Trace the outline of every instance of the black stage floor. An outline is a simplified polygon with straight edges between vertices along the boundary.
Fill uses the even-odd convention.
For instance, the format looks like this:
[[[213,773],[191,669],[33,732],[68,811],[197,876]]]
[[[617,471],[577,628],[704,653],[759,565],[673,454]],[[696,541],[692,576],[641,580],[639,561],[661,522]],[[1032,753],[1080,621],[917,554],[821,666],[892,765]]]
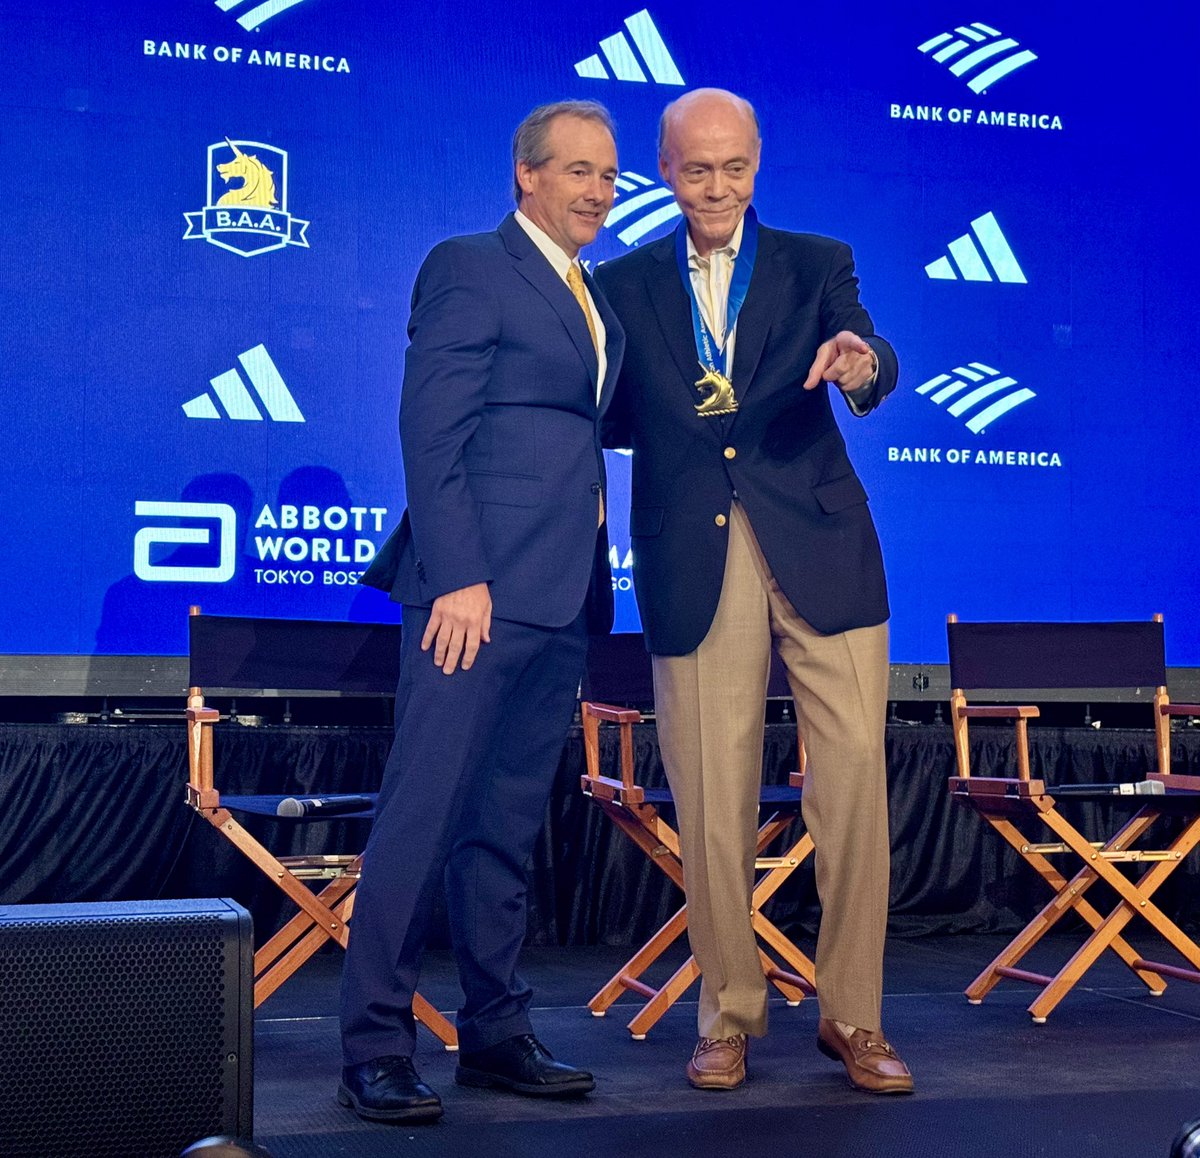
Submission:
[[[694,1042],[694,990],[641,1041],[633,1041],[625,1027],[634,1005],[626,997],[604,1019],[593,1018],[583,1004],[629,954],[625,949],[530,949],[523,956],[523,972],[535,989],[535,1029],[556,1056],[594,1070],[597,1090],[585,1099],[558,1104],[454,1085],[454,1056],[422,1030],[416,1061],[423,1076],[443,1097],[446,1116],[434,1125],[402,1127],[364,1123],[333,1100],[339,1064],[336,1010],[340,952],[319,955],[258,1011],[256,1032],[256,1132],[275,1158],[370,1158],[396,1154],[533,1158],[555,1155],[690,1158],[722,1153],[779,1158],[919,1155],[925,1158],[1002,1155],[1006,1158],[1165,1158],[1181,1122],[1200,1115],[1200,987],[1174,981],[1161,998],[1151,998],[1114,957],[1096,967],[1041,1027],[1024,1012],[1033,991],[1007,981],[980,1006],[968,1005],[961,990],[1002,946],[1006,938],[962,935],[889,941],[884,1019],[890,1038],[914,1072],[918,1092],[912,1097],[872,1097],[849,1088],[842,1070],[815,1050],[816,1001],[793,1008],[772,1000],[770,1034],[752,1046],[747,1084],[733,1092],[699,1092],[687,1086],[682,1070]],[[459,994],[449,954],[432,953],[421,990],[440,1010],[454,1010]],[[1029,967],[1061,964],[1078,942],[1052,939]]]

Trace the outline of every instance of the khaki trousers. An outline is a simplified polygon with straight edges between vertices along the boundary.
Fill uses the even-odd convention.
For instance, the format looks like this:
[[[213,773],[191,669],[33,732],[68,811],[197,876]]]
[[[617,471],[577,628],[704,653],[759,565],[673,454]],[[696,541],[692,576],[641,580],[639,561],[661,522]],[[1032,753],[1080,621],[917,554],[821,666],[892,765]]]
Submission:
[[[822,913],[815,962],[820,1014],[873,1032],[881,1029],[882,960],[888,903],[889,853],[884,744],[888,665],[886,624],[827,636],[817,633],[795,612],[772,577],[742,507],[733,503],[724,583],[713,625],[696,651],[686,656],[653,656],[655,699],[661,751],[677,810],[687,899],[689,941],[702,973],[698,1023],[700,1037],[723,1038],[739,1032],[759,1037],[766,1032],[767,988],[750,919],[770,650],[775,646],[785,664],[808,759],[801,814],[815,844],[816,882]]]

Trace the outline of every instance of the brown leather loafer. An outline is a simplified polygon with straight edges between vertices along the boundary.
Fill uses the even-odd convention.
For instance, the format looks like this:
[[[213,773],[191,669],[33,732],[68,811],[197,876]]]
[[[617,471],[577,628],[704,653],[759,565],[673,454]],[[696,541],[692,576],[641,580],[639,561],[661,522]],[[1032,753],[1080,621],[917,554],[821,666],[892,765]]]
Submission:
[[[844,1064],[850,1082],[855,1088],[872,1093],[912,1093],[914,1087],[911,1073],[880,1032],[873,1033],[858,1028],[847,1038],[835,1020],[821,1017],[818,1023],[817,1045],[820,1051],[828,1057]]]
[[[748,1039],[746,1034],[737,1034],[723,1039],[700,1038],[686,1070],[688,1080],[695,1088],[728,1090],[739,1087],[746,1078],[746,1057],[748,1049]]]

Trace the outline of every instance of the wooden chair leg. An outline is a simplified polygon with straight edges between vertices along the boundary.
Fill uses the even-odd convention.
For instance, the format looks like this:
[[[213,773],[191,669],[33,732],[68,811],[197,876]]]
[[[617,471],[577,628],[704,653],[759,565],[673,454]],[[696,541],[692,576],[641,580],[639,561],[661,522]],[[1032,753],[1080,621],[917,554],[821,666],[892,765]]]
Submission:
[[[667,1011],[700,976],[700,971],[693,955],[672,976],[662,988],[657,991],[628,1024],[628,1029],[635,1040],[643,1040],[649,1031]]]
[[[641,975],[686,931],[686,903],[666,922],[642,948],[638,950],[587,1004],[594,1016],[604,1016],[610,1006],[626,991],[636,992],[647,998],[654,996],[657,991],[640,981]]]

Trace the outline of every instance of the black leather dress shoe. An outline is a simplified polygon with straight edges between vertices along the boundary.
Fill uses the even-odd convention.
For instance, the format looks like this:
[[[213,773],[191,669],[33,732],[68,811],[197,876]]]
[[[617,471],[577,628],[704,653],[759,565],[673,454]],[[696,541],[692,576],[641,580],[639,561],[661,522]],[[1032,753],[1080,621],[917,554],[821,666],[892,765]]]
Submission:
[[[532,1034],[523,1034],[502,1041],[481,1051],[461,1054],[454,1078],[458,1084],[473,1087],[498,1087],[531,1096],[556,1097],[586,1094],[594,1089],[594,1078],[590,1073],[556,1061]]]
[[[352,1108],[361,1118],[383,1122],[416,1122],[437,1120],[444,1112],[437,1094],[420,1079],[409,1056],[388,1055],[342,1069],[342,1080],[336,1093],[339,1104]]]

